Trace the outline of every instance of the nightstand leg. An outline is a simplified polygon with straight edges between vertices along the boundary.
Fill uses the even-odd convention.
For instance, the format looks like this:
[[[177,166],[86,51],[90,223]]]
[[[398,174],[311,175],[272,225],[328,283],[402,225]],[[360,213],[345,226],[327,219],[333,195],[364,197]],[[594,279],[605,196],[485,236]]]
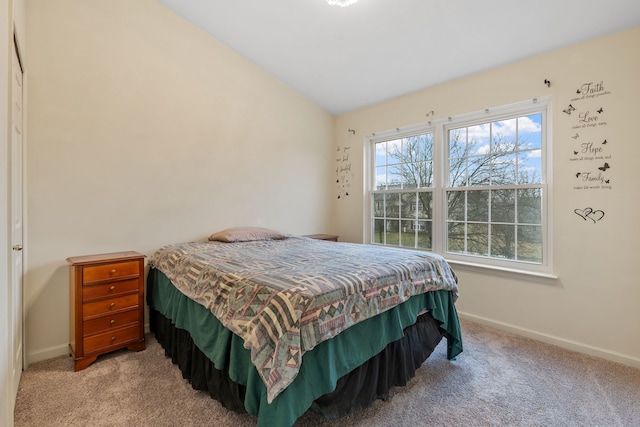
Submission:
[[[92,357],[88,357],[78,360],[75,361],[74,365],[74,369],[76,372],[82,370],[86,369],[90,364],[96,361],[97,357],[98,356],[94,356]]]

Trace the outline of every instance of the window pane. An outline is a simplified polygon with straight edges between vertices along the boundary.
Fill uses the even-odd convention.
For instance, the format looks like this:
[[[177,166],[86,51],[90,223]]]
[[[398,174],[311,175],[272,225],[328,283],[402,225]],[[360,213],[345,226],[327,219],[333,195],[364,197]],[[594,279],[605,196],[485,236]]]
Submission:
[[[476,156],[468,158],[468,185],[473,186],[490,185],[490,176],[491,170],[490,157],[486,156]]]
[[[416,188],[419,186],[420,178],[420,164],[412,163],[402,165],[402,172],[401,172],[403,183],[403,188]]]
[[[386,231],[385,235],[386,239],[386,245],[393,245],[397,246],[399,243],[400,220],[386,220]]]
[[[423,219],[432,219],[432,193],[423,191],[417,194],[418,201],[417,208],[418,208],[417,217]]]
[[[374,217],[384,217],[385,205],[385,195],[383,194],[375,193],[373,196],[373,201],[372,212]]]
[[[515,223],[515,190],[493,190],[491,193],[491,222],[498,222]]]
[[[432,247],[432,221],[417,221],[417,240],[418,238],[417,248],[430,250]]]
[[[515,259],[515,225],[494,225],[491,226],[491,256],[500,258]]]
[[[400,193],[387,193],[385,199],[385,214],[387,218],[399,218],[400,212]]]
[[[461,128],[459,129],[453,129],[449,131],[449,158],[465,157],[467,154],[466,150],[467,146],[466,128]]]
[[[465,221],[465,205],[466,201],[465,198],[466,192],[462,191],[452,191],[447,193],[448,206],[447,213],[447,220],[452,221]]]
[[[403,220],[401,224],[402,226],[400,237],[400,246],[406,247],[415,248],[415,236],[416,232],[414,228],[414,224],[416,221]]]
[[[467,252],[476,255],[489,256],[488,243],[489,228],[488,224],[469,223],[467,226]]]
[[[542,114],[538,113],[518,118],[518,141],[520,150],[528,149],[541,148],[542,146]]]
[[[521,189],[517,191],[518,199],[518,223],[523,224],[535,224],[540,225],[542,222],[542,189]]]
[[[393,166],[388,166],[388,176],[387,189],[398,189],[402,188],[402,169],[401,165],[397,165]]]
[[[516,168],[517,158],[516,154],[510,153],[503,154],[497,154],[493,157],[491,162],[492,166],[492,170],[491,185],[512,185],[516,184]]]
[[[386,165],[386,142],[379,142],[381,143],[376,143],[374,147],[375,153],[375,166],[377,167]]]
[[[433,187],[433,162],[429,161],[425,161],[427,162],[422,163],[419,170],[420,176],[420,180],[419,187],[424,188]]]
[[[466,186],[467,180],[466,158],[452,158],[449,162],[449,186],[454,187],[459,187]]]
[[[542,227],[538,226],[518,226],[518,259],[520,260],[540,263],[542,260]]]
[[[421,135],[415,137],[417,140],[417,149],[418,153],[417,157],[417,161],[431,161],[433,158],[433,133],[430,133]]]
[[[377,167],[376,169],[375,184],[375,189],[378,190],[382,190],[386,189],[386,179],[387,181],[386,172],[386,167],[382,166],[384,167]]]
[[[401,162],[402,156],[402,140],[395,140],[391,141],[387,141],[387,164],[397,164]]]
[[[468,127],[468,156],[483,156],[489,154],[491,145],[491,130],[489,125],[485,124],[481,124],[479,125]]]
[[[489,200],[489,190],[482,190],[480,191],[468,191],[467,196],[467,221],[477,221],[488,222]]]
[[[384,225],[385,221],[382,219],[376,219],[373,221],[372,240],[375,243],[379,243],[383,244],[384,242]]]
[[[403,193],[401,196],[401,200],[402,204],[401,209],[401,218],[416,218],[416,193]]]
[[[516,151],[517,131],[516,122],[517,124],[516,118],[494,122],[492,125],[492,151],[495,153],[512,153]]]
[[[453,252],[461,252],[461,253],[465,251],[465,224],[462,222],[451,222],[447,224],[447,250]]]
[[[537,184],[543,182],[541,181],[542,173],[541,150],[532,150],[530,151],[526,151],[520,154],[518,168],[518,184]]]

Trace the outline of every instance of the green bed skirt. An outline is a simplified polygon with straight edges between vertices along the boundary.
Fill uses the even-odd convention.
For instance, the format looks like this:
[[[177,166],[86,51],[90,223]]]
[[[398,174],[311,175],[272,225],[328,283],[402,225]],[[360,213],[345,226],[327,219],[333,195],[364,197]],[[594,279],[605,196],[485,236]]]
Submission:
[[[149,271],[147,286],[147,304],[172,322],[175,327],[189,332],[194,343],[209,359],[218,370],[226,370],[233,381],[246,387],[244,405],[247,412],[258,417],[258,426],[292,426],[298,417],[308,410],[315,399],[335,390],[338,379],[347,374],[384,349],[386,345],[403,337],[403,329],[414,324],[419,313],[424,309],[428,309],[447,340],[447,358],[454,359],[462,350],[461,332],[453,297],[450,291],[437,291],[415,296],[396,307],[355,325],[333,338],[323,342],[304,354],[300,371],[294,381],[271,404],[267,404],[267,390],[250,358],[250,350],[245,348],[243,340],[222,325],[208,309],[190,299],[177,290],[163,273],[153,268]]]

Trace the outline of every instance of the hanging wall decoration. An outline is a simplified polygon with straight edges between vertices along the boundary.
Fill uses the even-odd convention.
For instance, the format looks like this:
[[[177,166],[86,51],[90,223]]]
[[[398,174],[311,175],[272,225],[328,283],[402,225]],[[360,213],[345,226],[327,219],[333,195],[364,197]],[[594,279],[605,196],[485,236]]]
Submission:
[[[351,179],[354,175],[351,171],[352,164],[350,158],[351,146],[345,146],[342,147],[338,146],[336,156],[336,182],[337,198],[342,199],[349,196],[349,194],[351,183]],[[349,130],[349,132],[355,135],[355,131]]]
[[[581,191],[588,190],[593,191],[610,190],[614,187],[609,173],[615,166],[612,156],[612,145],[607,138],[608,122],[609,118],[607,104],[608,96],[612,94],[603,80],[585,82],[578,85],[570,100],[562,109],[563,115],[568,118],[571,128],[571,139],[567,150],[571,164],[576,165],[572,173],[574,177],[572,189]]]

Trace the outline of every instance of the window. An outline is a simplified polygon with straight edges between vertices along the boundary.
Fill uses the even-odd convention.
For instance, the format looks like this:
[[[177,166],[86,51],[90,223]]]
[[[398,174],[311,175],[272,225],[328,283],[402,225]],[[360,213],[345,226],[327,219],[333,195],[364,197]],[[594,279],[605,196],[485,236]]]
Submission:
[[[448,260],[538,272],[550,272],[549,218],[546,212],[550,195],[550,172],[548,130],[548,100],[531,102],[498,108],[412,128],[377,134],[371,137],[372,161],[370,167],[372,174],[369,213],[370,243],[431,251],[443,254]]]
[[[433,175],[433,132],[414,135],[403,138],[375,143],[375,190],[373,194],[373,228],[372,241],[381,244],[430,250],[432,246],[432,221]]]

